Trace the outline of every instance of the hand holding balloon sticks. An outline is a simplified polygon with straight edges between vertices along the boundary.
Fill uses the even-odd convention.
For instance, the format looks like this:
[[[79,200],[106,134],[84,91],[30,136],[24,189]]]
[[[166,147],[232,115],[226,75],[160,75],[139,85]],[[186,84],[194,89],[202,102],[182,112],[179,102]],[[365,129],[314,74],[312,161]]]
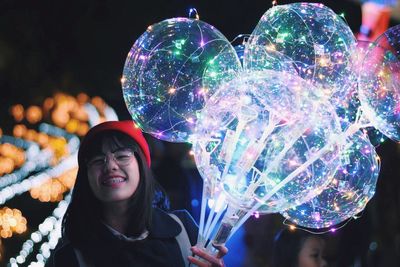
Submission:
[[[360,129],[373,126],[393,140],[400,140],[399,69],[397,39],[400,34],[400,27],[392,28],[375,42],[364,49],[365,53],[359,53],[354,35],[344,20],[322,4],[296,3],[275,6],[265,13],[245,45],[242,68],[234,49],[224,36],[212,26],[198,20],[178,18],[163,21],[150,27],[135,43],[128,55],[122,80],[124,99],[133,118],[145,132],[163,140],[175,142],[192,141],[196,164],[204,182],[198,243],[203,246],[225,243],[243,222],[254,213],[281,213],[289,220],[303,227],[323,230],[356,216],[373,196],[379,172],[379,161],[373,146]],[[207,213],[207,202],[214,202]]]

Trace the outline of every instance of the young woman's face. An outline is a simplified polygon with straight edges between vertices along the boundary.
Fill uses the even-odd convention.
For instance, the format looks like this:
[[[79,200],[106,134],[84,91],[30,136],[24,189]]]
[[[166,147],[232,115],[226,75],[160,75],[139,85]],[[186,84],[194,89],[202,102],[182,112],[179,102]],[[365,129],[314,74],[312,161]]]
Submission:
[[[116,149],[112,144],[110,139],[105,139],[102,144],[101,153],[89,159],[87,163],[87,171],[90,186],[95,196],[102,202],[114,202],[127,201],[135,192],[138,186],[140,178],[138,163],[134,155],[133,151],[126,148],[122,148]]]
[[[322,239],[318,237],[308,237],[305,241],[299,253],[298,260],[298,267],[326,267],[327,263],[325,259],[324,260],[325,246],[325,241]]]

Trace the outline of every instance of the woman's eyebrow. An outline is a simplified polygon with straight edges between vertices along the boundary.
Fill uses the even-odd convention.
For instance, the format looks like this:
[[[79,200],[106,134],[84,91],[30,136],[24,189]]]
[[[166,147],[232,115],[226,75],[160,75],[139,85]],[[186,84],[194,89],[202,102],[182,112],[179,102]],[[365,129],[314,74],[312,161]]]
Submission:
[[[132,149],[131,149],[124,147],[119,147],[121,148],[117,148],[111,151],[111,153],[126,151],[132,152]]]

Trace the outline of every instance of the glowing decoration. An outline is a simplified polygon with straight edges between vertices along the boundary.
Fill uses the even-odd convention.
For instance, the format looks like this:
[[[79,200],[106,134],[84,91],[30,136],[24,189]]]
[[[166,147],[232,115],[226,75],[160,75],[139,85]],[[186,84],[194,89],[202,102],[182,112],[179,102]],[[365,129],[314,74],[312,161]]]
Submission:
[[[39,185],[50,179],[61,175],[66,171],[77,167],[77,152],[61,160],[56,166],[47,169],[37,174],[27,177],[15,177],[10,174],[9,180],[12,180],[7,182],[7,186],[0,187],[0,205],[4,204],[8,200],[13,198],[18,195],[19,195],[28,191],[34,187]],[[38,158],[45,155],[41,154],[43,155],[38,155]],[[3,180],[0,180],[1,181],[3,184]]]
[[[54,156],[50,151],[40,151],[40,150],[37,144],[21,139],[12,137],[7,135],[3,135],[0,139],[1,147],[5,146],[8,153],[12,152],[12,157],[24,158],[24,162],[19,169],[11,171],[13,172],[8,174],[1,177],[0,182],[0,188],[3,188],[9,185],[17,182],[22,180],[31,172],[40,170],[49,166],[50,159]],[[10,160],[14,162],[11,158]],[[24,152],[20,151],[24,150]]]
[[[333,107],[328,103],[318,102],[312,92],[313,86],[299,77],[274,71],[244,73],[230,82],[223,84],[209,100],[200,115],[196,128],[194,151],[196,163],[205,183],[203,188],[206,192],[205,197],[217,199],[221,198],[220,191],[226,196],[228,205],[233,209],[227,211],[227,216],[240,217],[235,210],[248,210],[258,202],[264,203],[258,210],[264,213],[278,212],[306,201],[317,195],[329,182],[339,164],[338,158],[339,148],[331,143],[331,139],[341,133],[339,122]],[[312,90],[303,90],[308,87]]]
[[[43,113],[40,107],[36,106],[31,106],[26,109],[26,118],[29,123],[33,124],[37,123],[42,120],[43,114]]]
[[[399,59],[400,47],[399,45],[400,25],[388,29],[382,36],[380,36],[368,50],[364,60],[362,72],[360,73],[359,96],[361,102],[363,113],[368,120],[381,132],[393,140],[400,141],[400,64]]]
[[[123,95],[129,111],[133,119],[144,131],[162,140],[177,142],[188,142],[197,117],[197,112],[202,109],[207,98],[214,93],[218,85],[223,81],[233,78],[241,67],[239,60],[234,49],[227,39],[214,27],[199,20],[184,18],[168,19],[148,27],[147,31],[139,37],[130,50],[125,63],[122,80]]]
[[[252,45],[248,43],[245,46],[243,60],[243,65],[244,69],[256,71],[265,70],[269,70],[282,71],[287,72],[294,75],[297,73],[293,59],[289,58],[282,53],[276,50],[277,49],[275,44],[263,45]]]
[[[2,143],[4,144],[0,144],[0,156],[11,159],[15,168],[20,168],[25,162],[25,158],[24,151],[21,149],[9,143]]]
[[[7,207],[4,207],[0,209],[0,234],[1,238],[10,238],[13,234],[14,233],[20,234],[24,233],[27,229],[27,222],[26,218],[22,215],[21,211],[17,209],[11,209]]]
[[[77,173],[77,168],[73,168],[75,169],[68,170],[59,176],[46,181],[43,183],[30,189],[30,194],[32,198],[37,199],[42,202],[58,202],[62,200],[65,192],[71,189],[75,182],[76,177]]]
[[[24,107],[20,104],[16,104],[10,108],[10,112],[16,122],[19,122],[23,120],[24,118]]]
[[[33,248],[41,243],[39,250],[35,258],[37,260],[30,263],[29,266],[39,266],[44,267],[46,261],[50,256],[51,252],[56,246],[58,242],[61,237],[61,224],[62,218],[65,212],[70,201],[70,194],[68,194],[65,199],[59,202],[57,206],[53,211],[52,215],[48,217],[39,225],[38,230],[32,233],[30,239],[28,239],[24,242],[20,251],[18,255],[9,259],[9,266],[20,266],[17,264],[24,264],[34,250]]]
[[[282,215],[290,221],[300,226],[308,228],[318,229],[331,227],[353,217],[364,209],[367,203],[374,195],[380,167],[377,155],[373,146],[366,135],[359,131],[347,140],[345,149],[342,150],[342,164],[336,173],[330,184],[317,196],[308,202],[283,212]]]
[[[291,4],[274,6],[265,13],[252,33],[246,46],[244,66],[248,68],[261,69],[265,66],[268,70],[270,52],[275,51],[283,55],[290,60],[301,77],[312,82],[319,87],[319,94],[328,98],[339,91],[346,91],[349,85],[349,77],[354,76],[350,62],[351,55],[356,45],[356,40],[351,30],[341,17],[337,15],[330,9],[322,4],[310,3],[295,3]],[[284,60],[283,65],[288,64]]]

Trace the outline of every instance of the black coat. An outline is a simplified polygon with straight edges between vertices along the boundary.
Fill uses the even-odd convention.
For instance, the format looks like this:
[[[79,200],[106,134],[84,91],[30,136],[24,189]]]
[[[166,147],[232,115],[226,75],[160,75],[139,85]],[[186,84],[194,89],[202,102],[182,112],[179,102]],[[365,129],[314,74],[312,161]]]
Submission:
[[[184,263],[179,245],[175,238],[181,231],[181,226],[172,218],[167,213],[154,207],[152,224],[149,230],[149,236],[143,240],[137,241],[127,241],[122,239],[115,235],[106,227],[102,229],[100,239],[104,241],[92,245],[88,253],[92,253],[92,258],[96,258],[95,267],[111,266],[126,267],[132,266],[155,267],[184,267]],[[62,240],[54,250],[50,258],[46,263],[46,267],[75,267],[79,266],[72,244],[67,241]],[[197,226],[193,219],[188,212],[183,210],[174,212],[182,222],[185,227],[192,245],[195,245],[197,237]],[[81,254],[85,255],[84,250]]]

